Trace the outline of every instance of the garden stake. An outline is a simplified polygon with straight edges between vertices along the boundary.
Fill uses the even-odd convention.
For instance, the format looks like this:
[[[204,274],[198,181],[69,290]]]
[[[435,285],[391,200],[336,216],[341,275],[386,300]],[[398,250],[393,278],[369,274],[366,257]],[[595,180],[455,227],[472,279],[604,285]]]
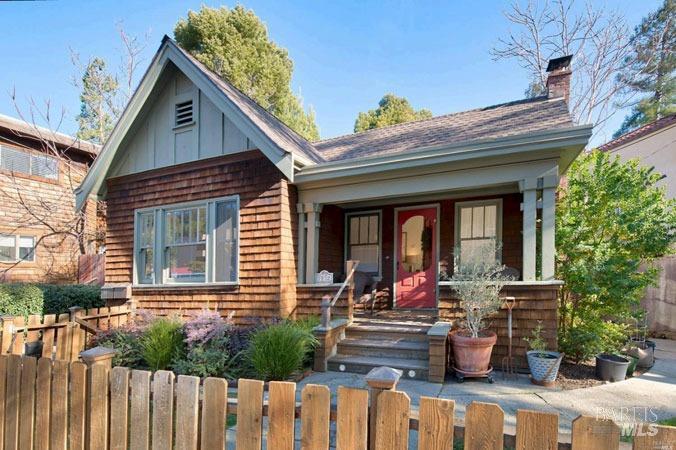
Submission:
[[[502,369],[503,379],[508,377],[511,378],[515,378],[516,374],[514,368],[512,352],[512,310],[515,304],[515,297],[505,297],[505,304],[507,308],[508,320],[508,356],[502,358]]]

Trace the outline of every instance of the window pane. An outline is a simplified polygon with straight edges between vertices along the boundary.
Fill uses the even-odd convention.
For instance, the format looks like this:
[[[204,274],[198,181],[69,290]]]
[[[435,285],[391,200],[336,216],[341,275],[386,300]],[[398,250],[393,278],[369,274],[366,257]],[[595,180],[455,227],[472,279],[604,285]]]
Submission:
[[[485,223],[484,230],[484,237],[496,237],[497,223],[497,205],[486,205],[485,208],[485,214],[484,219]]]
[[[154,213],[150,213],[145,213],[140,215],[140,230],[141,234],[140,239],[140,247],[154,247]]]
[[[214,281],[219,282],[234,282],[237,278],[237,214],[238,214],[236,202],[220,202],[216,204],[216,228],[215,232]]]
[[[492,264],[496,262],[496,256],[495,239],[472,239],[470,240],[465,240],[461,242],[460,261],[461,271],[463,266],[470,264]]]
[[[472,232],[471,234],[472,226],[472,207],[467,208],[463,207],[461,210],[460,238],[468,238],[472,237]]]
[[[140,281],[142,283],[154,283],[154,252],[152,248],[146,248],[141,250],[139,259]]]
[[[167,225],[166,228],[166,245],[186,244],[202,242],[206,241],[206,207],[200,207],[168,211],[165,216]]]
[[[169,276],[173,281],[182,282],[205,282],[206,252],[206,246],[203,242],[202,244],[185,245],[170,247],[168,252],[169,272]]]
[[[19,239],[19,258],[23,260],[34,261],[34,248],[35,238],[28,236],[21,236]]]
[[[402,269],[410,273],[415,273],[427,270],[432,263],[433,258],[432,237],[432,230],[430,225],[425,223],[425,217],[418,215],[411,217],[404,222],[401,229],[401,260],[400,264]]]
[[[58,160],[55,158],[47,156],[33,155],[31,157],[31,173],[34,175],[52,179],[58,179]]]
[[[28,153],[3,146],[0,152],[0,167],[7,170],[21,173],[30,174],[30,156]]]
[[[359,239],[358,243],[363,244],[368,243],[369,223],[368,217],[364,216],[359,218],[360,219],[359,224]]]
[[[374,215],[369,217],[369,232],[368,243],[374,244],[378,243],[378,233],[379,229],[378,224],[378,215]]]
[[[15,237],[8,235],[0,235],[0,261],[16,261],[15,248]]]
[[[358,244],[359,242],[359,217],[351,217],[350,220],[350,224],[349,229],[350,227],[349,236],[350,236],[349,241],[350,244]]]
[[[484,206],[473,207],[472,230],[472,237],[484,237]]]
[[[359,272],[379,272],[378,245],[353,245],[350,250],[351,259],[360,261],[358,268]]]

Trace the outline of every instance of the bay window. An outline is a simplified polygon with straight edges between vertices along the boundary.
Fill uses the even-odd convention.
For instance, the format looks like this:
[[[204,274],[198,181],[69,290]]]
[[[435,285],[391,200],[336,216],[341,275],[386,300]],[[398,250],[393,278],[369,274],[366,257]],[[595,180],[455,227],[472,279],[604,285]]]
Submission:
[[[239,209],[237,196],[176,205],[170,205],[137,211],[135,229],[135,278],[137,284],[174,284],[235,283],[238,279],[238,263]]]

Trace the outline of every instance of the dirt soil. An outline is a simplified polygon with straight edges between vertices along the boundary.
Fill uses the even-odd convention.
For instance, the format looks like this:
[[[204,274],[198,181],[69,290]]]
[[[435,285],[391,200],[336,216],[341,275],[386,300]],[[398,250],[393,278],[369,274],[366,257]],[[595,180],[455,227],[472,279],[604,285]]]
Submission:
[[[570,362],[562,361],[557,379],[557,386],[565,390],[593,387],[607,383],[596,378],[595,371],[595,361],[591,360],[578,364],[574,364]],[[632,376],[638,376],[645,372],[647,369],[638,368]]]

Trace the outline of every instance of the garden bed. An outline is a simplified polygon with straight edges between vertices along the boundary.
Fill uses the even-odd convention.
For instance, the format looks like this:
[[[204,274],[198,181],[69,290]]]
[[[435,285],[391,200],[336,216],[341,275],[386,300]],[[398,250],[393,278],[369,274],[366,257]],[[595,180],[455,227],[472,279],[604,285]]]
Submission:
[[[592,360],[576,364],[569,362],[563,361],[560,367],[556,385],[565,390],[585,388],[606,384],[606,382],[601,380],[596,377],[594,360]],[[650,369],[645,368],[637,368],[632,376],[635,377],[641,375]]]

